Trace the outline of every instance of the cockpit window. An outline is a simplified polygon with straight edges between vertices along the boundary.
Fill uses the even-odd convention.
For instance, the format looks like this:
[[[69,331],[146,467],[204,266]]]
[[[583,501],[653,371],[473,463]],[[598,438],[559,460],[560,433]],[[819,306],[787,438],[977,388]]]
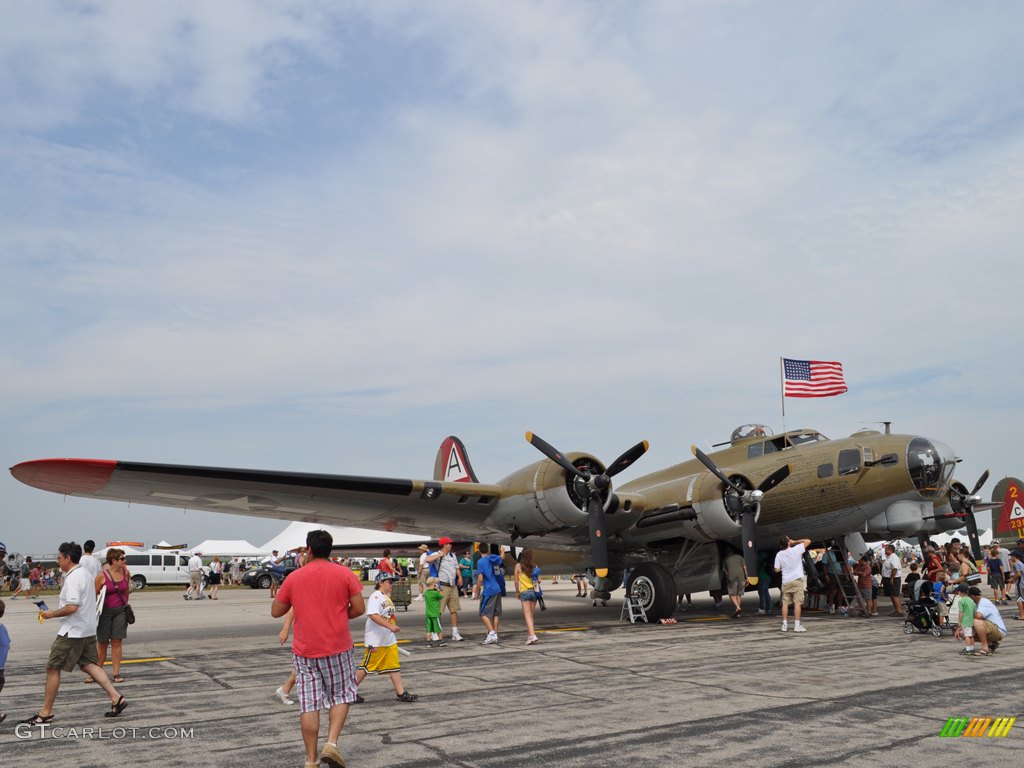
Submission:
[[[806,443],[827,441],[828,438],[821,434],[815,431],[807,431],[789,435],[788,440],[791,445],[798,445]]]
[[[936,498],[945,492],[952,477],[955,465],[955,458],[948,449],[944,450],[938,445],[924,438],[917,437],[910,441],[907,451],[907,463],[910,476],[915,487],[923,498]]]

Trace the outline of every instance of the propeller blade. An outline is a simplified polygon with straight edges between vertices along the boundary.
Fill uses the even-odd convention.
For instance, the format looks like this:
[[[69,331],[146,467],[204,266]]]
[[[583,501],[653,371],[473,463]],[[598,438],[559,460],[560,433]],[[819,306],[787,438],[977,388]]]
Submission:
[[[607,467],[605,474],[609,478],[614,476],[629,466],[642,456],[649,448],[649,442],[645,440],[630,448]]]
[[[978,531],[977,523],[972,509],[968,508],[964,517],[964,521],[971,547],[972,554],[975,561],[982,561],[982,554]]]
[[[976,483],[973,489],[969,495],[973,495],[977,494],[977,493],[987,480],[990,474],[989,470],[987,468],[980,477]]]
[[[548,458],[553,461],[571,474],[584,479],[588,477],[572,464],[567,458],[551,445],[538,436],[529,431],[525,433],[527,441],[541,452]]]
[[[728,479],[724,474],[714,463],[708,456],[695,445],[691,445],[691,451],[698,460],[710,471],[728,488],[732,489],[740,496],[744,495],[744,490]]]
[[[772,489],[788,477],[790,473],[790,466],[787,464],[777,470],[766,478],[758,487],[759,490],[765,493]]]
[[[596,494],[592,494],[588,502],[588,515],[591,551],[596,574],[600,579],[608,576],[608,560],[604,510],[600,497]]]
[[[803,558],[804,568],[808,579],[808,583],[813,586],[818,590],[822,590],[826,587],[822,582],[814,563],[807,551],[804,551]]]
[[[755,502],[741,515],[743,553],[747,570],[748,582],[755,586],[758,582],[759,565],[756,532],[756,519],[760,504]]]

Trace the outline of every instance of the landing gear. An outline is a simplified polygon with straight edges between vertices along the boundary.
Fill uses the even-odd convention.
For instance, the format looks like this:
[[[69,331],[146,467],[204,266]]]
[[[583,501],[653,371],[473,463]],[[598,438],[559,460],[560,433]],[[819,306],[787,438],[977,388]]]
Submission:
[[[643,608],[649,622],[653,623],[672,616],[676,603],[676,588],[671,572],[666,568],[656,563],[643,563],[633,569],[627,589],[633,602]]]

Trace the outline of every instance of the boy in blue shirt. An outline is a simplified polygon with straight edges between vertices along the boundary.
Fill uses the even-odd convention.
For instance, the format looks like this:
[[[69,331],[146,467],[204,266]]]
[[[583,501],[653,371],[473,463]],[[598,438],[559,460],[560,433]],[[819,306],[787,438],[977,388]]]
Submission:
[[[483,644],[488,645],[498,643],[498,632],[502,610],[501,596],[506,593],[504,566],[501,546],[496,544],[490,544],[490,554],[481,557],[477,565],[477,582],[480,594],[479,614],[484,625],[488,632]]]

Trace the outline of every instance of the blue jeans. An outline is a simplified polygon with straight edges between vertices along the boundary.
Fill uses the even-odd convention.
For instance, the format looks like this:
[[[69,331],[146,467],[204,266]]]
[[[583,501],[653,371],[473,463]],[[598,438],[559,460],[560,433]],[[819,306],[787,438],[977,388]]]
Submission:
[[[770,592],[770,586],[768,580],[763,579],[758,581],[757,589],[759,597],[759,609],[765,611],[765,613],[771,613],[772,606]]]

